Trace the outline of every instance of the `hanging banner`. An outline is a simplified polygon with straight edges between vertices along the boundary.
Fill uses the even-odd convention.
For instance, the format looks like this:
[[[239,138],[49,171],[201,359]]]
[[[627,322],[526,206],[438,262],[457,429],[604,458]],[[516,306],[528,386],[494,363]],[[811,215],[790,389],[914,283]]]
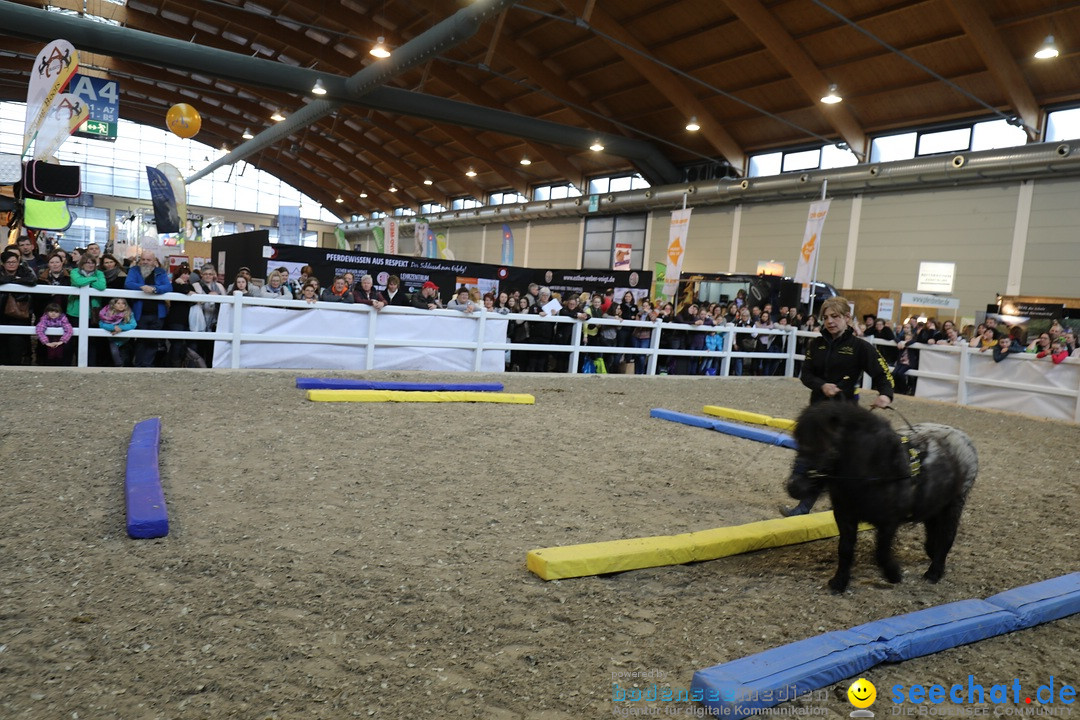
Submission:
[[[335,229],[334,234],[337,249],[344,250],[348,250],[349,248],[348,242],[344,231],[339,227]]]
[[[672,211],[671,222],[669,233],[669,242],[667,248],[667,262],[665,272],[665,280],[663,292],[665,296],[672,297],[677,291],[679,278],[685,254],[686,241],[692,208]]]
[[[663,290],[666,280],[665,274],[666,268],[666,263],[656,262],[654,265],[654,278],[653,297],[659,299],[664,296]]]
[[[502,227],[501,263],[507,265],[512,265],[514,261],[514,239],[512,231],[509,225],[504,223]]]
[[[429,226],[427,222],[423,221],[418,221],[415,225],[414,248],[413,256],[422,258],[425,254],[427,237]]]
[[[165,174],[153,166],[146,166],[147,174],[154,211],[155,224],[158,233],[178,233],[180,229],[176,203],[171,184]]]
[[[814,202],[810,206],[807,223],[802,241],[794,280],[802,285],[801,302],[806,303],[810,301],[810,283],[814,281],[814,277],[822,230],[831,201],[827,199]]]
[[[425,248],[424,257],[431,258],[438,258],[438,246],[435,232],[429,226],[425,240]]]
[[[397,221],[391,218],[386,218],[383,223],[385,250],[385,254],[395,255],[399,254],[399,248],[398,225]]]
[[[78,53],[67,40],[57,39],[46,45],[36,57],[29,77],[22,153],[25,157],[58,95],[65,89],[78,68]]]
[[[118,85],[117,81],[83,75],[76,73],[71,79],[67,90],[82,100],[89,106],[89,117],[75,134],[79,136],[111,141],[116,141],[119,115],[118,106]]]
[[[453,253],[448,244],[448,236],[444,233],[436,233],[436,241],[437,253],[435,257],[445,260],[454,260],[455,258]]]
[[[299,206],[279,206],[278,223],[278,242],[284,244],[299,245],[301,241],[301,215]]]
[[[186,185],[183,177],[179,170],[171,164],[162,162],[155,167],[163,173],[169,181],[172,190],[178,217],[185,219],[184,241],[201,239],[201,215],[195,223],[188,216],[186,202]]]
[[[631,261],[632,245],[629,243],[616,243],[614,247],[612,268],[615,270],[631,270]]]
[[[88,117],[88,106],[75,95],[68,93],[60,93],[56,97],[40,128],[35,140],[33,160],[47,160],[53,157],[57,150]]]

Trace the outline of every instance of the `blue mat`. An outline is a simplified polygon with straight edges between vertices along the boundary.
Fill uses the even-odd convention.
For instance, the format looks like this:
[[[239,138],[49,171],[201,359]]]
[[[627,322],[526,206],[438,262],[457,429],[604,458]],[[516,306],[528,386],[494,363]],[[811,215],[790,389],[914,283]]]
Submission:
[[[296,379],[296,387],[300,389],[320,389],[393,390],[416,391],[457,391],[500,392],[505,388],[502,383],[424,383],[402,382],[387,382],[326,378],[301,378]]]
[[[793,449],[798,449],[794,439],[788,434],[770,429],[748,426],[719,419],[686,414],[660,408],[654,408],[649,412],[651,417],[716,431],[742,438]]]
[[[167,512],[158,466],[161,423],[161,418],[153,418],[135,424],[128,450],[125,478],[125,493],[127,517],[126,526],[129,537],[141,539],[155,538],[167,535],[169,530]]]
[[[813,637],[698,671],[693,675],[691,697],[698,699],[716,715],[736,719],[749,716],[762,708],[773,707],[796,696],[857,676],[865,670],[883,661],[901,661],[995,636],[1080,612],[1080,572],[1013,589],[983,600],[974,599],[959,601]]]

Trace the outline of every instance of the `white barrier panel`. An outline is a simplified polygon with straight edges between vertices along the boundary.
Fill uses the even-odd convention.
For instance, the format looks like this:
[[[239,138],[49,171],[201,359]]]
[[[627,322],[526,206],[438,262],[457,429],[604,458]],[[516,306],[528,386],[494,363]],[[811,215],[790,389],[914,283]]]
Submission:
[[[365,370],[370,313],[317,309],[292,309],[252,306],[245,306],[241,314],[240,368],[317,369]],[[476,343],[479,323],[475,317],[454,317],[397,313],[375,318],[373,369],[390,370],[473,371],[476,351],[468,347],[430,347],[432,343]],[[507,319],[489,314],[483,324],[486,344],[506,343]],[[504,350],[483,350],[480,372],[504,372]],[[233,343],[216,341],[214,356],[214,367],[231,367]],[[226,303],[221,306],[217,332],[232,332],[233,307]],[[332,341],[328,343],[303,342],[316,337]],[[281,338],[279,342],[258,342],[260,338]],[[406,346],[387,346],[379,343],[400,343]],[[334,338],[340,339],[342,344],[331,344]]]
[[[1053,419],[1077,422],[1080,388],[1080,361],[1071,358],[1056,366],[1049,358],[1038,359],[1028,354],[1013,354],[996,364],[989,351],[982,353],[963,349],[959,352],[920,347],[919,377],[916,392],[916,396],[977,407],[993,408]]]

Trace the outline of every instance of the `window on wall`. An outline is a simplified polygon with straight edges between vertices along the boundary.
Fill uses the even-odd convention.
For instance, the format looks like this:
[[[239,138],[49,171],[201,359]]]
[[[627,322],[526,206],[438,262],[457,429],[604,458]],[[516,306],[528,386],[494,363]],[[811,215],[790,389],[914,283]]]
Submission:
[[[1080,138],[1080,108],[1071,108],[1048,113],[1046,137],[1046,142],[1053,142]]]
[[[620,192],[632,190],[649,188],[650,184],[639,174],[628,174],[624,175],[594,178],[588,181],[589,194],[599,194]]]
[[[420,211],[421,215],[428,215],[444,212],[448,209],[439,203],[426,203],[421,205]]]
[[[497,205],[525,203],[529,201],[525,196],[515,191],[492,192],[489,197],[489,205]]]
[[[393,215],[397,217],[401,217],[416,216],[416,211],[411,208],[402,206],[404,207],[398,207],[393,210]]]
[[[785,151],[778,151],[751,156],[749,166],[749,177],[759,177],[811,169],[825,169],[848,166],[857,164],[858,159],[846,145],[837,144],[808,149],[804,148]]]
[[[182,139],[160,128],[142,125],[121,119],[118,125],[118,137],[114,143],[79,136],[67,139],[56,155],[63,164],[80,165],[84,192],[150,201],[150,194],[145,168],[167,160],[187,176],[222,156],[223,152],[195,140]],[[300,206],[302,217],[335,223],[340,219],[306,195],[272,175],[241,161],[218,169],[208,176],[188,186],[188,206],[195,205],[276,215],[280,206]],[[0,152],[20,154],[25,111],[25,103],[0,102]]]
[[[536,201],[542,201],[558,199],[564,199],[570,197],[579,197],[582,193],[578,188],[570,184],[562,185],[544,185],[535,187],[533,191],[533,199]]]
[[[958,127],[921,130],[874,138],[871,147],[871,162],[886,162],[944,153],[972,151],[1021,146],[1027,143],[1027,136],[1024,130],[1001,119],[978,122]]]
[[[582,268],[605,269],[609,270],[613,268],[613,257],[617,245],[629,245],[631,252],[630,260],[631,269],[640,270],[644,262],[644,253],[646,222],[646,215],[641,214],[607,217],[592,217],[586,218]]]
[[[471,197],[460,197],[451,199],[451,203],[450,210],[456,210],[480,208],[482,204],[474,198],[470,196]]]

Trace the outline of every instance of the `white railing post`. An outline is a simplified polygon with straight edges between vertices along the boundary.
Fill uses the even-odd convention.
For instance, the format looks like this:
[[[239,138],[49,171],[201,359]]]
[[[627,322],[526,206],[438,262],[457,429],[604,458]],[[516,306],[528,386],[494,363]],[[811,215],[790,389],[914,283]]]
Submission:
[[[731,358],[731,349],[733,345],[734,333],[732,328],[725,328],[723,338],[721,345],[721,350],[722,356],[720,360],[720,364],[717,374],[722,377],[729,377]]]
[[[479,311],[479,317],[476,324],[477,328],[476,347],[473,364],[473,370],[477,372],[481,371],[483,358],[485,334],[486,311]]]
[[[77,349],[77,366],[83,368],[88,367],[89,342],[88,331],[90,328],[90,305],[89,286],[84,286],[78,289],[79,323],[79,328],[80,332]]]
[[[232,314],[231,365],[232,369],[240,369],[240,359],[242,323],[243,293],[234,291]],[[219,315],[222,304],[218,305],[218,313]]]
[[[793,377],[794,373],[796,340],[797,336],[796,333],[797,329],[793,326],[787,326],[788,328],[781,337],[786,344],[785,377]]]
[[[570,360],[567,366],[567,371],[572,375],[577,375],[578,363],[581,357],[581,333],[582,323],[574,322],[574,328],[570,333],[570,344],[574,349],[570,351]]]
[[[650,340],[650,349],[652,353],[649,357],[646,375],[655,375],[659,357],[658,352],[660,345],[660,337],[662,322],[659,320],[654,320],[654,328]]]
[[[960,405],[967,405],[967,385],[966,381],[970,371],[970,358],[972,353],[969,348],[961,348],[958,368],[957,389],[957,403]]]
[[[365,370],[371,370],[374,368],[375,340],[377,329],[377,313],[372,306],[368,306],[368,319],[367,342],[365,349]]]

